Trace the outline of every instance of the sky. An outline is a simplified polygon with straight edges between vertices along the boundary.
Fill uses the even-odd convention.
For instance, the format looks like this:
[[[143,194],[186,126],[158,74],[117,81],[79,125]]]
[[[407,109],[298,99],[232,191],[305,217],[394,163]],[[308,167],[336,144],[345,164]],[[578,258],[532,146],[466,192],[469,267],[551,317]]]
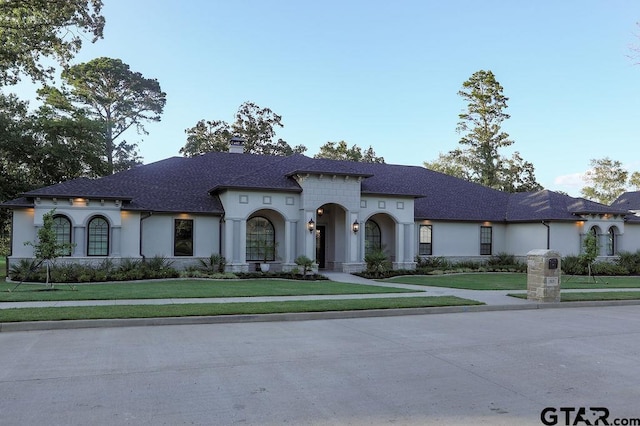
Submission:
[[[168,98],[161,122],[146,124],[148,135],[127,134],[127,142],[137,141],[145,164],[177,155],[186,142],[185,130],[202,119],[232,122],[239,105],[249,100],[282,116],[283,127],[275,135],[292,145],[304,144],[312,157],[326,141],[342,141],[365,148],[371,147],[390,164],[420,165],[458,147],[461,135],[455,132],[458,116],[466,106],[458,92],[475,71],[492,70],[509,100],[506,112],[512,116],[501,125],[515,143],[501,152],[506,156],[517,150],[524,159],[533,163],[538,181],[546,188],[580,196],[581,176],[589,167],[590,159],[608,157],[619,161],[630,171],[640,170],[640,67],[633,58],[633,47],[640,48],[640,0],[397,0],[326,0],[320,3],[289,0],[105,0],[103,14],[106,19],[104,38],[91,45],[89,38],[72,63],[86,62],[100,56],[119,58],[145,77],[157,79]]]

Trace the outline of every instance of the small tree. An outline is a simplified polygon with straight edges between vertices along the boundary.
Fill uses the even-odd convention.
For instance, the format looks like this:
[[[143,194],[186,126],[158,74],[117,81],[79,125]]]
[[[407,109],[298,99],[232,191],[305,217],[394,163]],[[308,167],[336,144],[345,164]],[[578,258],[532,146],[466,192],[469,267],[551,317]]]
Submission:
[[[50,267],[54,260],[69,252],[75,246],[72,244],[58,241],[54,228],[54,219],[55,209],[54,209],[43,215],[43,226],[38,231],[37,235],[38,239],[37,242],[25,242],[25,245],[30,245],[34,247],[34,255],[38,261],[38,265],[44,263],[46,267],[46,285],[51,288],[54,286],[50,283]]]
[[[303,277],[305,277],[306,279],[307,274],[313,270],[314,262],[313,260],[306,256],[302,255],[298,256],[295,260],[296,265],[302,267],[303,271]]]
[[[590,281],[592,274],[592,265],[598,256],[599,254],[599,246],[596,234],[592,231],[589,231],[585,236],[583,243],[584,252],[580,255],[580,259],[583,264],[586,264],[588,271],[588,280]]]

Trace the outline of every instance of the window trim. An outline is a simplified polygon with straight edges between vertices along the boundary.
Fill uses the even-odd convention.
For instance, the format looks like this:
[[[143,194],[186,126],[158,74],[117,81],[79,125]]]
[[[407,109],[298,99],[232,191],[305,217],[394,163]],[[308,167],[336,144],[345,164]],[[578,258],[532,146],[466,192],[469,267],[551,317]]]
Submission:
[[[493,237],[492,226],[484,226],[484,225],[480,227],[480,256],[488,256],[492,255],[493,251]],[[487,235],[488,231],[489,242],[484,242]]]
[[[173,257],[192,257],[194,254],[194,219],[174,218],[173,241]],[[178,222],[190,223],[190,234],[187,238],[179,237],[178,232],[179,227]],[[183,242],[187,242],[187,250],[183,251],[177,251],[178,242],[182,243]]]
[[[245,252],[246,262],[264,262],[265,260],[264,256],[260,254],[261,250],[259,244],[249,244],[254,241],[260,241],[267,242],[274,248],[266,260],[272,262],[276,260],[276,255],[275,251],[276,243],[276,232],[275,227],[272,221],[266,217],[257,215],[259,216],[251,216],[246,222]],[[271,232],[270,239],[269,236],[269,231],[263,232],[249,232],[250,222],[258,219],[263,220],[268,224]],[[263,238],[257,238],[253,239],[252,237],[265,237]],[[262,227],[262,229],[269,229],[266,227]]]
[[[378,250],[382,250],[382,232],[381,228],[375,220],[369,219],[365,223],[365,255],[373,251]],[[377,234],[370,235],[372,229],[372,225],[376,225],[374,229]]]
[[[109,256],[110,250],[110,233],[111,227],[109,222],[106,217],[100,215],[96,215],[89,220],[87,224],[87,245],[86,252],[88,257],[104,257]],[[92,223],[97,220],[103,220],[106,225],[106,254],[91,254],[90,252],[92,248],[91,245],[92,240],[91,227]]]
[[[72,245],[72,237],[73,227],[70,219],[65,215],[61,214],[57,214],[53,216],[54,226],[54,231],[56,235],[56,240],[58,244],[67,244]],[[56,221],[61,219],[64,220],[68,226],[68,239],[65,233],[61,234],[59,227],[56,223]],[[70,245],[65,253],[61,256],[72,256],[72,249]],[[62,236],[64,238],[59,238]]]
[[[433,255],[433,225],[429,224],[420,224],[419,227],[419,231],[418,242],[419,240],[418,254],[422,256],[428,256]],[[422,240],[422,232],[423,228],[425,229],[429,229],[429,241],[427,242]],[[425,249],[423,252],[423,247]]]

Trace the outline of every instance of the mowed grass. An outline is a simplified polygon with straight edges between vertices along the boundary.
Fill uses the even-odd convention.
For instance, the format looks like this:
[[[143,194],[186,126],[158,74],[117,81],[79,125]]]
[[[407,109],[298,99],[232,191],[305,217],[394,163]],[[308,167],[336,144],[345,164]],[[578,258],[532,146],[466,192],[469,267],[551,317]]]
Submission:
[[[310,312],[345,311],[359,310],[386,309],[479,305],[483,303],[452,296],[435,296],[433,297],[416,297],[369,299],[269,302],[259,302],[210,304],[139,305],[117,306],[66,307],[5,309],[0,310],[0,322],[37,321],[51,321],[89,319],[146,318],[198,316],[239,315]]]
[[[399,276],[382,281],[389,282],[441,287],[477,290],[527,290],[527,274],[523,273],[472,273],[468,274],[428,275]],[[597,277],[596,283],[586,277],[578,276],[572,277],[563,275],[561,279],[561,289],[622,288],[640,288],[640,276],[605,277]]]
[[[56,284],[53,290],[48,289],[45,285],[24,283],[16,288],[17,283],[0,283],[0,302],[35,301],[92,300],[143,299],[239,297],[270,296],[325,295],[394,293],[411,292],[407,290],[365,285],[341,283],[328,281],[259,280],[175,280],[90,284],[72,286],[64,284]]]
[[[561,292],[561,302],[588,301],[599,301],[622,300],[640,300],[640,291],[616,291],[614,292],[575,292],[565,293]],[[509,294],[509,296],[525,299],[527,298],[527,293],[518,293],[516,294]]]

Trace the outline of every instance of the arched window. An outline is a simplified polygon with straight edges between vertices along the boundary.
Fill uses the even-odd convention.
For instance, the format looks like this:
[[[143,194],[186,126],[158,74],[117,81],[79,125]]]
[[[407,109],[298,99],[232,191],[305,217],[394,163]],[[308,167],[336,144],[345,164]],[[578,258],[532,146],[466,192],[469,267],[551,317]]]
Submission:
[[[71,236],[71,223],[69,219],[65,216],[61,215],[56,215],[53,219],[53,229],[55,233],[56,237],[56,242],[59,244],[68,244],[70,245],[72,241]],[[71,256],[71,249],[69,246],[62,255],[67,256]]]
[[[109,225],[106,219],[100,216],[96,216],[89,221],[88,228],[87,251],[87,256],[108,256],[109,250]]]
[[[246,245],[246,261],[273,261],[276,259],[275,246],[275,232],[273,224],[267,219],[263,217],[257,216],[247,220]]]
[[[365,225],[365,254],[367,254],[382,249],[381,236],[381,231],[379,226],[376,222],[372,220],[368,220]]]
[[[608,231],[607,240],[607,256],[613,256],[616,254],[617,250],[616,243],[617,243],[616,238],[616,234],[617,230],[616,227],[610,227]]]

